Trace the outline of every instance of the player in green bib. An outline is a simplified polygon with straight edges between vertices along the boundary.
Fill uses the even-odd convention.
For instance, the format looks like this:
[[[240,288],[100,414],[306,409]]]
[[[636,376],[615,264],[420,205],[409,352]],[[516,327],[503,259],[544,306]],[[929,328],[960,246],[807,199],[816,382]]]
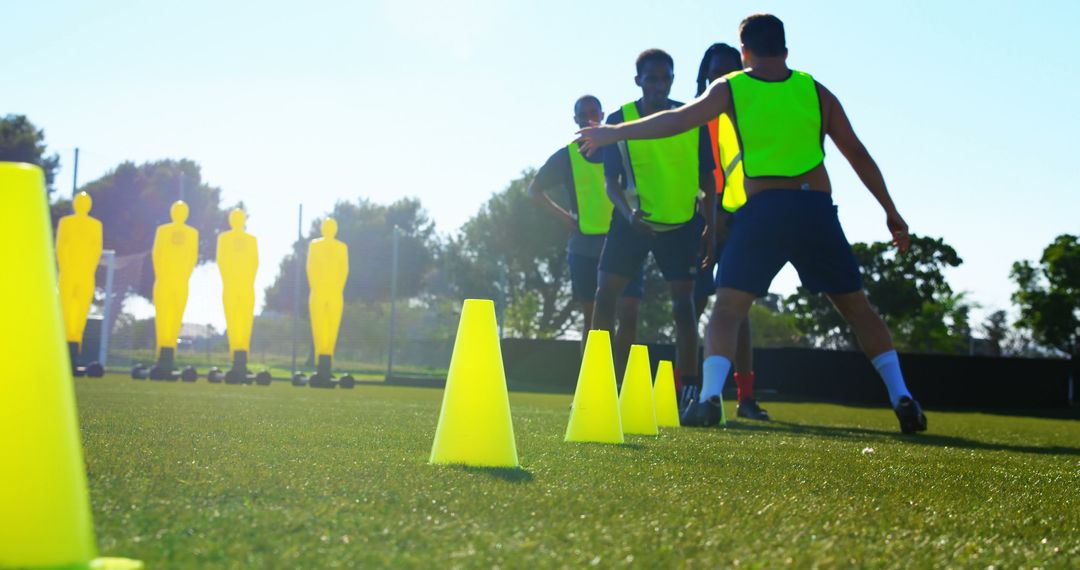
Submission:
[[[610,331],[615,317],[615,303],[620,293],[641,269],[650,253],[669,285],[676,331],[676,370],[683,383],[695,384],[698,373],[698,332],[693,302],[694,279],[701,264],[698,254],[704,250],[706,263],[712,257],[715,202],[714,162],[707,128],[691,128],[654,140],[636,140],[606,149],[603,158],[606,189],[615,209],[600,261],[599,280],[592,327]],[[669,99],[674,73],[672,56],[657,48],[643,51],[637,58],[635,82],[641,90],[642,98],[624,105],[608,117],[609,124],[631,121],[682,105]],[[697,212],[698,194],[706,189],[704,215]]]
[[[592,317],[596,292],[599,259],[611,221],[613,206],[606,193],[603,164],[587,161],[574,142],[557,149],[538,171],[529,186],[530,197],[546,209],[568,229],[567,255],[573,300],[579,303],[583,317],[582,349],[592,324]],[[636,336],[639,302],[644,292],[643,275],[640,271],[624,290],[617,304],[617,328],[614,337],[615,354],[624,360]],[[584,95],[575,102],[573,119],[579,128],[603,121],[604,115],[599,99],[591,95]],[[547,194],[553,191],[565,192],[565,208]]]
[[[585,153],[621,141],[658,139],[698,127],[725,113],[732,118],[742,151],[747,203],[735,213],[733,226],[717,274],[717,296],[710,319],[700,399],[687,408],[682,417],[683,425],[700,426],[717,425],[723,416],[718,395],[735,356],[737,332],[755,298],[766,294],[773,278],[786,263],[793,263],[805,288],[826,294],[853,330],[861,347],[883,380],[903,434],[926,430],[928,420],[906,387],[888,327],[873,308],[863,290],[861,272],[839,222],[831,196],[831,182],[824,164],[824,136],[829,136],[882,207],[894,245],[903,253],[909,246],[908,227],[889,195],[882,173],[856,134],[837,97],[807,73],[789,69],[783,23],[773,15],[756,13],[740,24],[744,69],[711,84],[703,96],[688,105],[615,126],[583,128],[579,140]]]

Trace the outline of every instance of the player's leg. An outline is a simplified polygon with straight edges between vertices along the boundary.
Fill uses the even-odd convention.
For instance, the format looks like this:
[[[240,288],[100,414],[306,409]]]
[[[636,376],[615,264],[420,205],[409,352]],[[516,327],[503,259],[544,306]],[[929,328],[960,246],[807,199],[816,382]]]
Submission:
[[[624,218],[616,214],[613,218],[601,254],[598,273],[598,279],[593,316],[592,329],[614,331],[618,301],[635,276],[640,275],[645,258],[648,253],[652,238],[636,233]],[[615,359],[617,370],[626,357],[615,350]],[[616,377],[621,379],[621,373]]]
[[[918,403],[907,388],[901,369],[898,355],[893,347],[891,334],[885,322],[874,309],[863,291],[844,294],[830,294],[829,298],[853,330],[863,351],[871,361],[886,387],[890,401],[899,421],[902,433],[912,433],[927,430],[927,420]]]
[[[572,253],[567,253],[567,259],[570,273],[572,297],[578,303],[583,315],[583,326],[581,342],[581,348],[583,352],[588,335],[588,331],[592,329],[594,306],[594,301],[597,291],[597,275],[599,258]]]
[[[743,320],[738,329],[737,338],[734,379],[738,388],[737,395],[738,406],[737,411],[738,417],[750,419],[763,420],[770,419],[767,411],[760,407],[754,395],[754,385],[756,378],[753,366],[753,356],[750,319],[748,314]]]
[[[800,197],[802,214],[799,230],[802,238],[791,259],[804,286],[811,291],[825,293],[852,328],[863,351],[872,362],[886,386],[892,406],[905,434],[925,430],[927,424],[925,415],[906,387],[888,327],[871,305],[864,291],[861,273],[852,249],[840,225],[836,209],[827,193],[806,192]]]
[[[697,327],[701,322],[701,318],[707,308],[709,298],[715,294],[715,272],[716,264],[714,263],[705,268],[701,267],[702,258],[698,258],[693,292],[695,315],[694,323]],[[680,410],[685,408],[689,403],[697,398],[700,391],[700,377],[693,383],[684,381],[677,372],[675,380],[679,396],[679,404]]]
[[[705,220],[699,215],[695,215],[689,222],[676,229],[657,233],[651,248],[655,260],[669,287],[672,298],[672,314],[676,331],[676,369],[683,386],[700,386],[699,374],[698,349],[699,338],[694,299],[695,279],[700,261],[697,255]]]
[[[783,234],[773,220],[772,201],[753,198],[735,214],[734,222],[718,264],[716,279],[717,292],[707,329],[702,389],[697,400],[691,403],[682,415],[682,424],[689,426],[709,426],[719,424],[724,420],[721,393],[738,353],[740,328],[747,319],[750,306],[755,298],[766,294],[773,278],[786,262],[788,253]]]
[[[644,294],[643,275],[643,269],[625,288],[622,295],[617,304],[617,324],[614,342],[616,370],[621,378],[631,346],[637,338],[637,332],[640,301]]]

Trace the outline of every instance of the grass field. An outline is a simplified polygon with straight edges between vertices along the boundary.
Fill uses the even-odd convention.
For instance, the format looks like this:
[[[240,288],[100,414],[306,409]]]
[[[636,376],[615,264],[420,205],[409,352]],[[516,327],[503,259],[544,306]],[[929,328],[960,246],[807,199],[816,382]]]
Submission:
[[[1080,567],[1080,421],[931,411],[929,435],[902,438],[889,410],[802,403],[771,403],[772,424],[733,422],[726,430],[666,430],[658,438],[632,437],[623,447],[563,443],[570,396],[513,393],[510,398],[522,470],[489,470],[427,465],[442,390],[361,385],[352,391],[297,388],[278,382],[270,387],[144,382],[110,374],[102,379],[77,379],[76,387],[96,527],[102,554],[143,559],[149,568],[471,567],[801,567]]]

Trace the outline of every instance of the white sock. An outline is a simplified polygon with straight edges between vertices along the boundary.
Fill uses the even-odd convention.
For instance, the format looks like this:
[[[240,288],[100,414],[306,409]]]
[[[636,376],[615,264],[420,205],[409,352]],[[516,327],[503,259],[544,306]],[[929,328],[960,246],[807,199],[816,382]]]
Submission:
[[[706,358],[703,365],[703,383],[699,398],[699,402],[705,402],[712,397],[721,395],[726,379],[731,369],[732,365],[731,361],[725,357],[718,355],[713,355]]]
[[[911,395],[906,386],[900,369],[898,356],[895,350],[891,350],[874,357],[871,361],[873,365],[883,380],[887,389],[892,406],[895,408],[901,398],[906,396],[910,398]]]

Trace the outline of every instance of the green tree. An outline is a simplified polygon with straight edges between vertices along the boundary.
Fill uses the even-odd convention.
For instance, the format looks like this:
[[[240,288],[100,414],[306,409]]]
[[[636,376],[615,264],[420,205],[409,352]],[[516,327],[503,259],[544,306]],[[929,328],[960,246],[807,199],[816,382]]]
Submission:
[[[337,238],[348,245],[350,270],[345,292],[345,300],[372,303],[389,301],[390,295],[394,227],[398,228],[398,269],[397,294],[399,299],[415,298],[423,292],[439,247],[434,225],[418,200],[409,198],[399,200],[389,205],[381,205],[362,198],[354,202],[338,202],[328,216],[334,218],[338,225]],[[300,272],[302,314],[307,314],[306,300],[309,290],[304,266],[309,240],[320,236],[323,218],[313,219],[306,239],[294,242],[292,251],[281,260],[277,278],[266,290],[266,308],[290,313],[293,305],[293,288],[298,268]]]
[[[1080,355],[1080,238],[1074,235],[1064,234],[1056,237],[1054,241],[1045,248],[1037,266],[1025,260],[1013,264],[1011,276],[1018,288],[1011,297],[1020,309],[1019,326],[1032,331],[1035,340],[1039,343],[1070,355],[1075,359]]]
[[[751,325],[751,335],[753,347],[799,347],[807,345],[805,336],[799,327],[795,315],[771,309],[767,304],[756,302],[750,308],[749,317]]]
[[[0,161],[32,163],[41,167],[45,176],[47,189],[50,194],[54,191],[55,176],[60,164],[60,160],[58,154],[48,154],[44,130],[38,128],[24,115],[16,115],[10,114],[0,118]]]
[[[862,271],[866,289],[872,302],[890,327],[897,347],[902,350],[929,352],[960,352],[966,350],[970,337],[969,314],[970,306],[964,299],[964,295],[955,293],[948,284],[944,274],[945,269],[959,266],[963,262],[955,250],[941,239],[912,235],[910,251],[898,255],[888,242],[854,243],[853,249]],[[799,327],[815,346],[850,349],[857,346],[852,332],[825,296],[812,294],[801,287],[785,301],[787,311],[794,314]]]
[[[448,241],[442,252],[440,264],[447,286],[440,293],[457,298],[492,298],[504,313],[504,327],[513,336],[549,338],[561,335],[577,322],[571,297],[569,274],[565,251],[567,235],[566,229],[543,210],[536,207],[527,194],[527,188],[535,174],[535,170],[528,170],[511,182],[506,189],[493,195],[463,226],[459,234]]]

